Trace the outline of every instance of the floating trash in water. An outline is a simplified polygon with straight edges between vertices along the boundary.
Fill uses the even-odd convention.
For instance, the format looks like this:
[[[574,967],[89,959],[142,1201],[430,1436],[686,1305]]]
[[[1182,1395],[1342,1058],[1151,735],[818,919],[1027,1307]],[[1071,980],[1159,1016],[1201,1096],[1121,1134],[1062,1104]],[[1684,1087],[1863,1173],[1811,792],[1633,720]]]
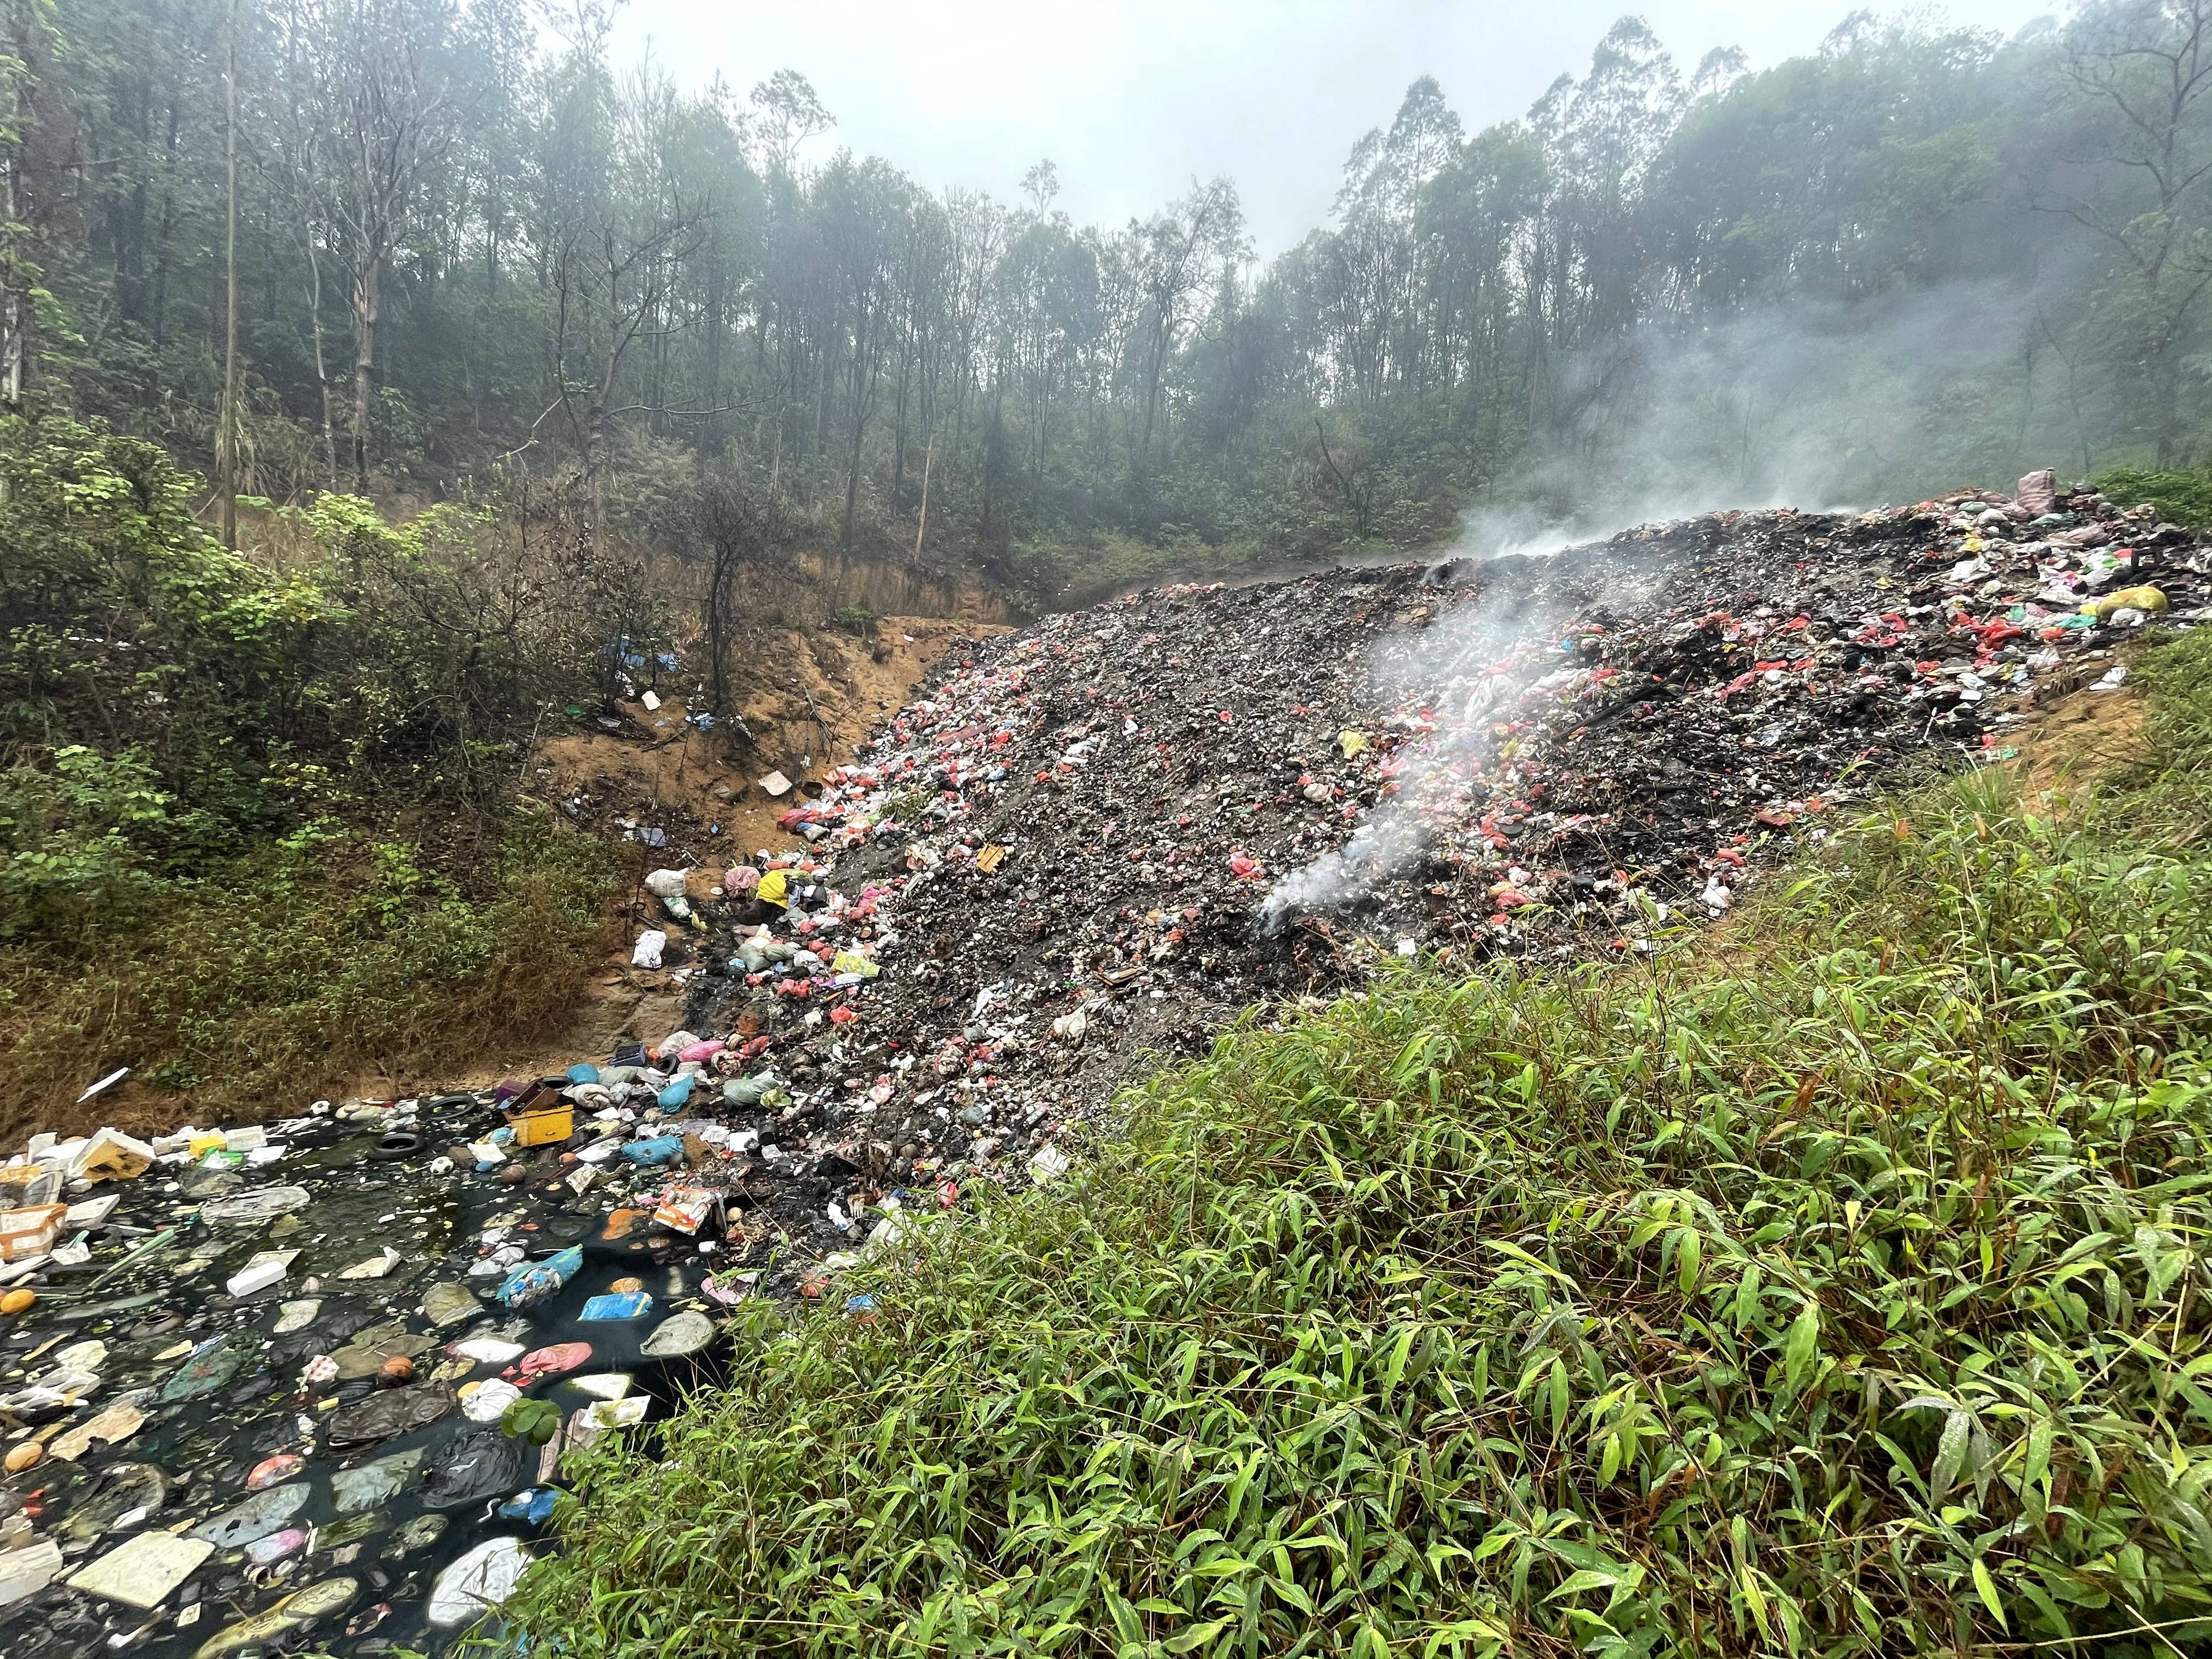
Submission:
[[[267,1609],[225,1628],[196,1650],[192,1659],[222,1659],[222,1656],[276,1641],[343,1610],[352,1600],[358,1588],[357,1581],[349,1577],[330,1577],[285,1595]]]
[[[242,1354],[226,1336],[219,1337],[193,1351],[191,1357],[162,1389],[160,1397],[163,1403],[174,1403],[191,1400],[213,1392],[231,1380],[243,1360]]]
[[[562,1378],[562,1386],[572,1388],[599,1399],[610,1400],[622,1398],[631,1391],[633,1379],[629,1373],[593,1373]]]
[[[424,1293],[422,1313],[434,1326],[445,1327],[473,1317],[482,1310],[482,1304],[474,1293],[465,1285],[448,1282],[434,1285]]]
[[[41,1539],[27,1546],[0,1551],[0,1607],[5,1607],[41,1591],[59,1574],[64,1561],[59,1547],[52,1540]]]
[[[658,1327],[641,1346],[641,1352],[649,1358],[678,1358],[694,1354],[704,1349],[713,1340],[716,1330],[708,1316],[694,1309],[678,1313]]]
[[[70,1462],[83,1457],[94,1446],[116,1446],[133,1437],[147,1419],[133,1396],[118,1401],[79,1427],[58,1436],[47,1443],[47,1455]]]
[[[586,1409],[586,1420],[594,1431],[603,1431],[634,1425],[643,1421],[652,1402],[647,1396],[637,1395],[611,1401],[599,1401]]]
[[[432,1458],[424,1470],[421,1498],[427,1509],[451,1509],[512,1490],[524,1480],[528,1467],[527,1449],[519,1441],[495,1429],[471,1431],[447,1443]]]
[[[575,1369],[589,1360],[592,1354],[591,1345],[581,1342],[567,1342],[538,1349],[526,1355],[515,1369],[515,1381],[526,1387],[538,1381]]]
[[[422,1462],[425,1449],[417,1447],[331,1474],[330,1485],[337,1513],[344,1516],[377,1508],[394,1498],[408,1486]]]
[[[309,1540],[309,1534],[302,1529],[289,1528],[256,1540],[247,1546],[246,1553],[249,1563],[258,1567],[265,1567],[289,1558],[305,1547]]]
[[[496,1513],[501,1519],[528,1522],[541,1526],[551,1518],[557,1495],[556,1489],[550,1487],[535,1487],[520,1493],[498,1507]]]
[[[281,1186],[252,1190],[216,1200],[201,1208],[200,1218],[212,1226],[255,1225],[306,1206],[313,1201],[313,1195],[306,1188],[296,1186]]]
[[[142,1609],[155,1607],[192,1574],[215,1549],[215,1544],[201,1539],[150,1532],[139,1534],[71,1576],[68,1582],[72,1587]]]
[[[653,1222],[665,1176],[617,1165],[579,1193],[555,1148],[502,1143],[499,1174],[434,1164],[448,1147],[499,1137],[495,1102],[470,1095],[439,1109],[362,1106],[264,1131],[203,1131],[148,1145],[157,1161],[70,1210],[52,1243],[72,1280],[40,1264],[0,1275],[29,1297],[9,1306],[19,1371],[1,1393],[26,1407],[38,1435],[15,1439],[0,1501],[47,1487],[51,1501],[0,1534],[0,1650],[14,1650],[19,1629],[45,1632],[56,1651],[128,1650],[137,1659],[252,1659],[262,1651],[436,1651],[508,1588],[529,1554],[499,1534],[550,1523],[558,1459],[605,1429],[645,1419],[654,1360],[641,1352],[659,1314],[684,1306],[707,1265],[696,1243]],[[505,1419],[525,1407],[545,1418],[544,1435],[503,1432]],[[262,1188],[259,1164],[278,1148],[289,1182]],[[430,1585],[444,1581],[441,1617],[466,1607],[454,1625],[429,1623]],[[629,1090],[639,1067],[609,1066],[615,1081],[567,1086]],[[483,1578],[448,1570],[487,1542]],[[617,1239],[599,1239],[611,1209],[627,1210]],[[645,1105],[663,1084],[636,1084]],[[371,1155],[404,1139],[415,1150]],[[343,1277],[368,1264],[381,1276]]]
[[[497,1423],[509,1407],[523,1396],[521,1389],[502,1379],[492,1378],[464,1386],[460,1390],[463,1413],[471,1420],[481,1423]]]
[[[525,1344],[495,1339],[469,1339],[450,1345],[449,1352],[478,1364],[501,1365],[512,1361],[525,1352]]]
[[[143,1462],[124,1462],[109,1466],[97,1475],[93,1492],[73,1504],[59,1528],[64,1540],[86,1543],[113,1530],[120,1530],[153,1516],[166,1505],[169,1484],[161,1468]]]
[[[653,1297],[640,1289],[596,1295],[587,1300],[579,1316],[581,1321],[590,1322],[624,1321],[641,1317],[651,1309]]]
[[[248,1472],[245,1485],[249,1492],[258,1492],[290,1479],[307,1467],[305,1459],[295,1454],[278,1454],[263,1461]]]
[[[283,1528],[305,1505],[312,1492],[309,1483],[302,1481],[257,1492],[239,1505],[193,1528],[189,1535],[226,1549],[242,1547]]]
[[[357,1334],[354,1340],[329,1355],[337,1368],[336,1376],[339,1381],[355,1381],[374,1376],[393,1358],[412,1358],[435,1346],[429,1338],[405,1332],[402,1327],[386,1326]]]
[[[426,1617],[434,1627],[450,1627],[471,1621],[501,1605],[511,1595],[533,1559],[520,1540],[498,1536],[486,1540],[448,1565],[433,1586]]]
[[[434,1383],[379,1393],[356,1405],[341,1408],[331,1414],[325,1437],[334,1449],[372,1444],[424,1426],[454,1409],[457,1401],[453,1389],[447,1384]]]

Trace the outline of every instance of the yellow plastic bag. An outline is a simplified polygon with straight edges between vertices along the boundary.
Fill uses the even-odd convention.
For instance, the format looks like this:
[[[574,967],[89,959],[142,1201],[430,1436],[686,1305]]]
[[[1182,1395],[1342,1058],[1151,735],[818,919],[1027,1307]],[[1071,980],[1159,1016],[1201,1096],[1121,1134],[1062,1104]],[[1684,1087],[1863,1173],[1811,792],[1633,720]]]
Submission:
[[[2149,613],[2163,612],[2170,607],[2168,599],[2161,590],[2154,586],[2146,585],[2121,590],[2101,597],[2084,605],[2083,611],[2102,621],[2123,609],[2132,609]]]

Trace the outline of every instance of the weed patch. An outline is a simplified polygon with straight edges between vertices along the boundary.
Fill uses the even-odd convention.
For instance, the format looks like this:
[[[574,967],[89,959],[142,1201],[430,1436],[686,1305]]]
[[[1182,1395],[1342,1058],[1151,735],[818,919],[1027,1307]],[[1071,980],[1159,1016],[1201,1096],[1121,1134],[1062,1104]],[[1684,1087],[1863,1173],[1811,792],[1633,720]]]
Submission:
[[[74,1129],[91,1122],[70,1106],[86,1081],[125,1063],[171,1097],[157,1109],[164,1131],[184,1115],[203,1122],[303,1105],[313,1091],[395,1058],[428,1065],[468,1057],[489,1036],[525,1041],[557,1028],[600,941],[613,857],[605,842],[520,817],[473,893],[424,868],[411,842],[313,829],[275,845],[250,864],[199,882],[167,884],[139,922],[106,931],[93,947],[18,945],[0,955],[0,1130],[12,1139],[34,1128]],[[105,1100],[84,1110],[112,1112]]]

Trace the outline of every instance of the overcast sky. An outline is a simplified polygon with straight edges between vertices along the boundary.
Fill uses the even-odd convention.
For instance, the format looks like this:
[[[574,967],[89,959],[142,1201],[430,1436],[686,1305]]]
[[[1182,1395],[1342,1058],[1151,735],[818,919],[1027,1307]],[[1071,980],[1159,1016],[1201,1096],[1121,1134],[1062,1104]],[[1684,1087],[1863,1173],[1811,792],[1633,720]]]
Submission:
[[[1183,191],[1194,176],[1229,175],[1238,186],[1259,254],[1270,258],[1325,220],[1346,153],[1364,131],[1389,123],[1409,81],[1432,73],[1469,131],[1522,114],[1560,72],[1582,73],[1595,42],[1626,7],[1613,0],[822,0],[775,8],[720,0],[632,0],[623,17],[623,47],[631,55],[645,48],[682,83],[700,84],[717,72],[742,93],[780,67],[805,74],[839,125],[809,149],[817,160],[840,143],[888,159],[931,189],[964,185],[1013,202],[1022,173],[1041,156],[1056,162],[1063,190],[1056,204],[1083,222],[1118,223]],[[1811,50],[1851,8],[1850,0],[1656,0],[1639,7],[1686,72],[1713,46],[1741,46],[1757,67]],[[2051,0],[1948,0],[1939,9],[1953,21],[2005,31],[2057,9]]]

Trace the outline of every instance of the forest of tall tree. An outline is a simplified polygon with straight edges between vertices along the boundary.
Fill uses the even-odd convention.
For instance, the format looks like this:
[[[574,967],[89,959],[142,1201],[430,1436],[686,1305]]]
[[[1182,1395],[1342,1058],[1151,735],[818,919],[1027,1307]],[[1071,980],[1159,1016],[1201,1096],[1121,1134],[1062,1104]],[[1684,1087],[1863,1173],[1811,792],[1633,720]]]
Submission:
[[[1122,226],[1073,223],[1048,159],[1028,168],[1015,201],[927,185],[835,144],[836,119],[799,72],[692,88],[612,49],[613,0],[6,0],[0,403],[90,418],[156,439],[213,478],[233,453],[239,494],[287,501],[333,487],[396,502],[568,489],[595,523],[644,536],[710,486],[771,501],[824,550],[958,562],[1038,603],[1102,555],[1255,561],[1436,542],[1471,503],[1560,512],[1812,496],[1873,502],[2037,462],[2182,464],[2198,454],[2212,398],[2212,0],[2101,0],[2012,37],[1851,15],[1815,54],[1754,71],[1730,49],[1682,64],[1640,20],[1625,17],[1522,118],[1469,134],[1430,77],[1347,156],[1330,222],[1267,264],[1255,259],[1233,181],[1217,178]],[[234,308],[235,442],[221,414]]]

